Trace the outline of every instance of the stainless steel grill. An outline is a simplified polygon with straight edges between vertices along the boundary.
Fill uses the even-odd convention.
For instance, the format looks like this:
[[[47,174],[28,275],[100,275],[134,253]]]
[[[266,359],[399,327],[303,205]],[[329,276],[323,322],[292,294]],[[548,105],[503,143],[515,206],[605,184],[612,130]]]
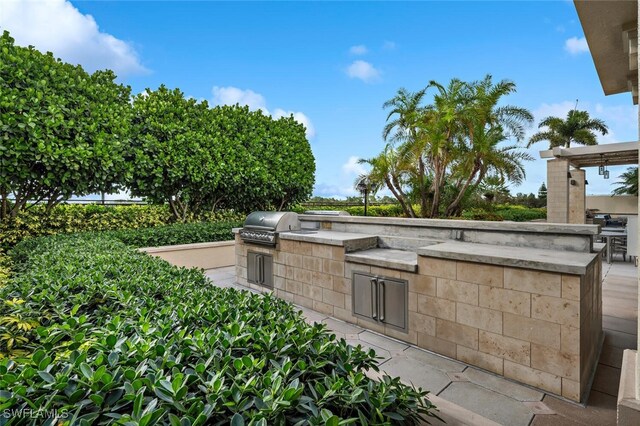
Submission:
[[[244,223],[243,227],[239,232],[240,237],[243,241],[258,244],[274,246],[279,232],[288,231],[296,231],[300,230],[300,224],[297,214],[292,212],[279,212],[257,211],[248,215]]]

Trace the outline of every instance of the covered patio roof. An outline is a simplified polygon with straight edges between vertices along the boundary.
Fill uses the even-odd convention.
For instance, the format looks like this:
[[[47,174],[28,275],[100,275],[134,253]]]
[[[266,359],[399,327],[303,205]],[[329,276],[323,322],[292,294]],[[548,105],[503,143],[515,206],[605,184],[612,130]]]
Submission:
[[[638,103],[637,52],[637,26],[638,10],[636,1],[592,1],[574,0],[575,6],[597,71],[605,94],[608,95],[632,91],[634,103]]]
[[[639,142],[623,142],[621,143],[615,143],[591,146],[577,147],[568,148],[558,147],[548,150],[540,151],[540,158],[544,159],[561,158],[567,159],[573,167],[579,168],[588,167],[596,167],[605,161],[608,166],[638,164],[639,159],[638,155],[640,144]]]

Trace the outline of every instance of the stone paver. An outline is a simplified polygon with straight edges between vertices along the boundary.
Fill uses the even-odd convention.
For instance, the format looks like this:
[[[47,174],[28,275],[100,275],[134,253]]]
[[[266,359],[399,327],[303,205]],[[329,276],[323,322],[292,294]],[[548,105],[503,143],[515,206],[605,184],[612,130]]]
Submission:
[[[581,406],[546,394],[543,402],[553,410],[560,416],[582,425],[590,425],[607,426],[616,424],[616,398],[597,391],[592,390],[587,405],[587,409]]]
[[[519,426],[527,426],[532,419],[534,414],[530,408],[520,402],[506,396],[470,382],[452,382],[445,390],[438,394],[438,396],[463,406],[468,409],[494,421],[504,425]]]
[[[331,318],[327,318],[322,321],[332,330],[340,332],[346,334],[358,334],[363,331],[362,328],[353,325],[342,321]]]
[[[444,357],[415,347],[409,347],[403,352],[406,356],[417,360],[432,367],[440,370],[444,372],[461,372],[468,367],[464,364]]]
[[[390,376],[402,377],[404,381],[429,391],[433,393],[438,394],[451,383],[451,378],[445,373],[440,370],[431,367],[412,358],[403,358],[393,357],[381,365],[381,369]]]
[[[400,377],[405,383],[412,383],[430,391],[432,401],[443,410],[441,414],[447,425],[530,425],[540,426],[615,425],[617,385],[619,381],[622,348],[636,348],[637,300],[637,269],[630,263],[616,262],[610,265],[603,263],[603,299],[605,342],[593,387],[586,407],[560,399],[448,358],[406,344],[298,305],[308,323],[324,323],[339,338],[343,338],[353,346],[361,345],[364,350],[373,349],[379,357],[381,372]],[[215,285],[253,291],[235,284],[235,267],[229,267],[204,272]],[[370,377],[379,378],[380,374],[370,371]],[[431,418],[431,424],[441,425],[440,421]]]
[[[469,366],[464,372],[463,375],[467,377],[469,381],[481,386],[517,400],[520,401],[541,401],[544,395],[543,392],[534,390],[525,386],[506,380],[503,378],[477,369]]]
[[[391,351],[391,350],[402,351],[408,348],[408,345],[391,339],[381,335],[374,333],[370,331],[364,331],[359,334],[360,340],[382,348]]]

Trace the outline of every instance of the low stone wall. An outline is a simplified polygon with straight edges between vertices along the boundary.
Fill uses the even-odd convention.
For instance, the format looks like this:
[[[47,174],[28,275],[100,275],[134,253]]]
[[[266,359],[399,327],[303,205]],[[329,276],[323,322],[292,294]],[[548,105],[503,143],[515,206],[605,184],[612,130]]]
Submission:
[[[157,247],[141,248],[140,250],[149,254],[163,259],[176,266],[192,267],[196,267],[204,269],[209,269],[230,266],[234,266],[236,262],[234,249],[235,241],[222,241],[217,242],[200,243]]]

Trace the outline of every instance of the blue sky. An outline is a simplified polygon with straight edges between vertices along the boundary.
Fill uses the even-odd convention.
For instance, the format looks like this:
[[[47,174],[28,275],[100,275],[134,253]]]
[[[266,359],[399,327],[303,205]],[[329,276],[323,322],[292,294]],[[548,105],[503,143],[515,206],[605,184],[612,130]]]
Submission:
[[[317,163],[315,195],[342,196],[353,194],[352,184],[360,169],[355,160],[377,154],[384,146],[380,133],[387,117],[381,106],[401,87],[417,91],[433,80],[445,83],[455,77],[467,80],[481,79],[486,74],[515,81],[519,91],[506,102],[531,109],[537,120],[549,115],[565,115],[575,104],[607,122],[611,131],[600,143],[637,140],[637,112],[629,94],[604,97],[572,2],[212,2],[139,2],[50,0],[46,3],[8,0],[0,7],[0,27],[9,30],[20,45],[32,44],[91,70],[106,67],[116,70],[121,82],[131,85],[134,93],[163,84],[181,88],[187,95],[215,103],[244,103],[277,116],[291,114],[308,126],[308,134]],[[527,181],[519,187],[512,187],[512,192],[535,192],[547,176],[544,160],[527,163]],[[588,170],[588,194],[608,194],[622,167],[612,169],[612,179],[604,181],[595,170]],[[538,159],[538,150],[547,148],[542,142],[530,152]]]

